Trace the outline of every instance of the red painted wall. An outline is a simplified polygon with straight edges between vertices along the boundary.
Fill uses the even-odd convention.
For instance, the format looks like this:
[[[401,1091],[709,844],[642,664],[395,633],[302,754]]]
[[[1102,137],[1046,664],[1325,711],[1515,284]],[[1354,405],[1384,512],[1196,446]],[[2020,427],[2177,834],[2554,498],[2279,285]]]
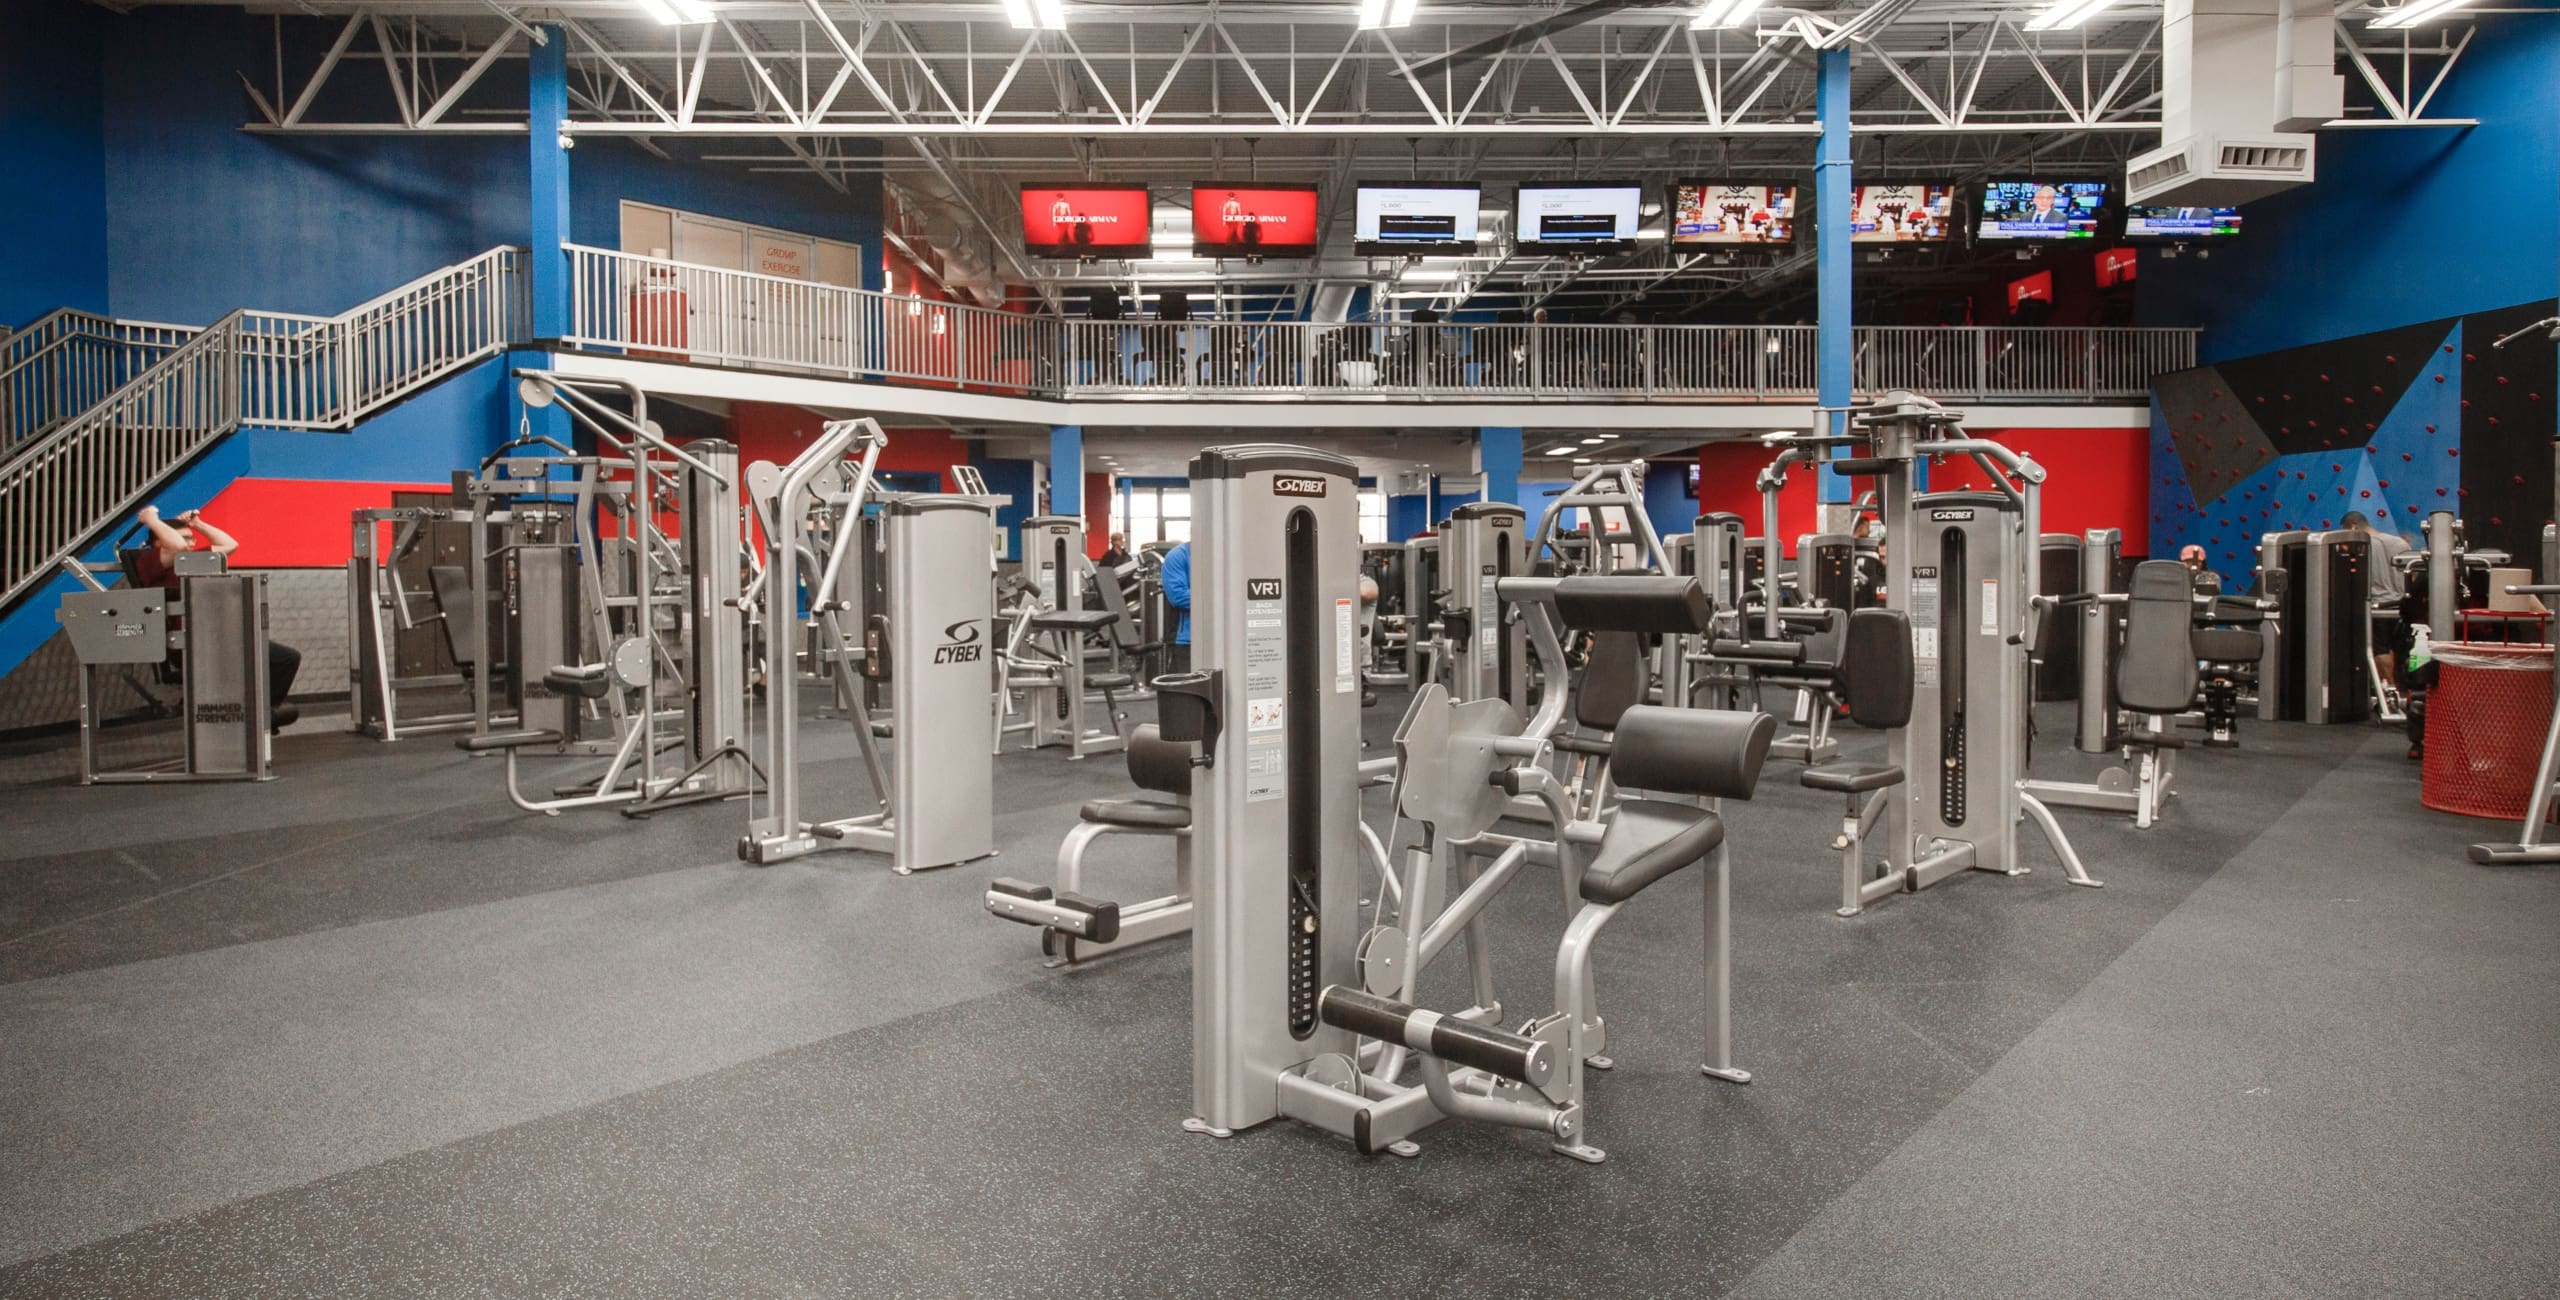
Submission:
[[[732,408],[729,435],[738,446],[743,463],[767,459],[777,464],[787,463],[821,430],[825,417],[800,406],[739,400]],[[957,490],[949,471],[953,465],[968,462],[970,445],[939,428],[891,429],[877,465],[884,470],[937,473],[942,479],[942,491]]]
[[[1973,429],[1973,435],[1992,439],[2026,454],[2049,473],[2041,495],[2042,529],[2049,533],[2080,533],[2090,529],[2115,528],[2122,531],[2122,555],[2149,556],[2148,463],[2150,432],[2146,429]],[[1988,487],[1980,470],[1969,461],[1946,461],[1932,467],[1928,482],[1932,491]]]
[[[1111,513],[1114,497],[1110,473],[1088,473],[1084,475],[1081,498],[1086,522],[1086,539],[1089,558],[1098,558],[1106,551],[1111,527]]]
[[[341,568],[349,560],[353,509],[390,507],[394,491],[449,492],[450,483],[394,483],[238,478],[202,508],[205,519],[232,535],[240,544],[230,563],[243,569]]]
[[[1757,537],[1763,530],[1763,503],[1756,477],[1774,458],[1774,452],[1754,441],[1708,443],[1699,449],[1700,482],[1696,513],[1729,512],[1744,518],[1746,534]],[[1818,512],[1816,477],[1812,470],[1799,468],[1791,472],[1779,496],[1779,519],[1782,545],[1791,556],[1797,536],[1815,531]]]

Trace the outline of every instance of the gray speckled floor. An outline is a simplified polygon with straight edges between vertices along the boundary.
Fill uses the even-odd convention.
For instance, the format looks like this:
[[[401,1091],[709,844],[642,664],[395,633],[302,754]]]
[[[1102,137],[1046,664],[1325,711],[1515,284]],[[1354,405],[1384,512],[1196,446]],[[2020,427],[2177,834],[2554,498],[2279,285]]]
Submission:
[[[2149,834],[2093,813],[2064,815],[2105,890],[2069,889],[2030,835],[2031,877],[1970,877],[1837,920],[1833,803],[1775,767],[1759,801],[1734,809],[1738,1052],[1758,1081],[1740,1089],[1695,1074],[1697,877],[1651,890],[1605,936],[1598,962],[1619,1068],[1595,1084],[1594,1133],[1612,1159],[1584,1168],[1502,1130],[1444,1126],[1417,1161],[1363,1161],[1342,1144],[1278,1125],[1220,1142],[1178,1132],[1188,1097],[1187,946],[1178,940],[1062,974],[1041,968],[1032,932],[984,917],[975,896],[991,874],[1044,875],[1077,801],[1120,787],[1117,760],[1001,759],[998,861],[903,879],[852,853],[757,871],[733,862],[739,807],[535,820],[504,806],[494,769],[433,740],[388,747],[320,733],[287,737],[279,783],[251,789],[10,788],[0,868],[0,1296],[1294,1295],[1595,1287],[1601,1294],[1888,1295],[2518,1295],[2539,1292],[2553,1267],[2550,1081],[2560,1053],[2560,876],[2470,868],[2459,845],[2494,828],[2416,809],[2413,773],[2383,732],[2254,726],[2240,755],[2190,751],[2179,806]],[[1560,911],[1548,889],[1503,898],[1493,920],[1505,985],[1534,1000]],[[1151,893],[1168,859],[1155,846],[1115,855],[1102,889]],[[2055,752],[2038,774],[2066,775],[2086,759]]]

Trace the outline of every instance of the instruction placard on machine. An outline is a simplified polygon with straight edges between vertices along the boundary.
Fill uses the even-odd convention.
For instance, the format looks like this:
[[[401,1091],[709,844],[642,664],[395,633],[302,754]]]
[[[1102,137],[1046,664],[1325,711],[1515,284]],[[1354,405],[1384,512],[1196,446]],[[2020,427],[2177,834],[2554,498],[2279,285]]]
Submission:
[[[1245,794],[1248,802],[1263,802],[1286,797],[1286,701],[1287,623],[1280,579],[1250,580],[1245,608],[1244,667],[1245,705]]]
[[[1914,566],[1909,585],[1909,612],[1913,641],[1915,687],[1933,688],[1939,685],[1939,664],[1938,635],[1940,620],[1940,587],[1939,570],[1932,566]]]
[[[1488,671],[1497,667],[1501,625],[1497,592],[1497,573],[1493,566],[1484,566],[1480,571],[1473,632],[1478,650],[1479,665]]]

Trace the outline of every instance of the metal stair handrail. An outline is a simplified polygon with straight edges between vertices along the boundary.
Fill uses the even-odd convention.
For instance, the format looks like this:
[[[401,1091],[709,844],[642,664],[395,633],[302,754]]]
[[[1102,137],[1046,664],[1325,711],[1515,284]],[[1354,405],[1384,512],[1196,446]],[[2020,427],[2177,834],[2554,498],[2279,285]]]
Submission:
[[[0,335],[0,457],[100,401],[200,331],[194,326],[121,318],[75,308],[58,308],[21,329]]]
[[[193,334],[98,402],[0,457],[0,609],[19,600],[211,446],[242,426],[339,430],[433,382],[506,349],[522,336],[527,316],[524,250],[502,247],[435,271],[333,318],[242,309]]]

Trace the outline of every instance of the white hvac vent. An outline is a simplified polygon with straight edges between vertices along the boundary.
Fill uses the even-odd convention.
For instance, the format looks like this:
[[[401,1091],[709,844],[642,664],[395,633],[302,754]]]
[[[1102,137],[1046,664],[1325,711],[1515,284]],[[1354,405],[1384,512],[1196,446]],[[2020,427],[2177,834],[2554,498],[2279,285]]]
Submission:
[[[2234,206],[2314,180],[2313,141],[2309,135],[2271,134],[2242,137],[2196,138],[2176,141],[2128,161],[2128,202],[2150,206]]]

